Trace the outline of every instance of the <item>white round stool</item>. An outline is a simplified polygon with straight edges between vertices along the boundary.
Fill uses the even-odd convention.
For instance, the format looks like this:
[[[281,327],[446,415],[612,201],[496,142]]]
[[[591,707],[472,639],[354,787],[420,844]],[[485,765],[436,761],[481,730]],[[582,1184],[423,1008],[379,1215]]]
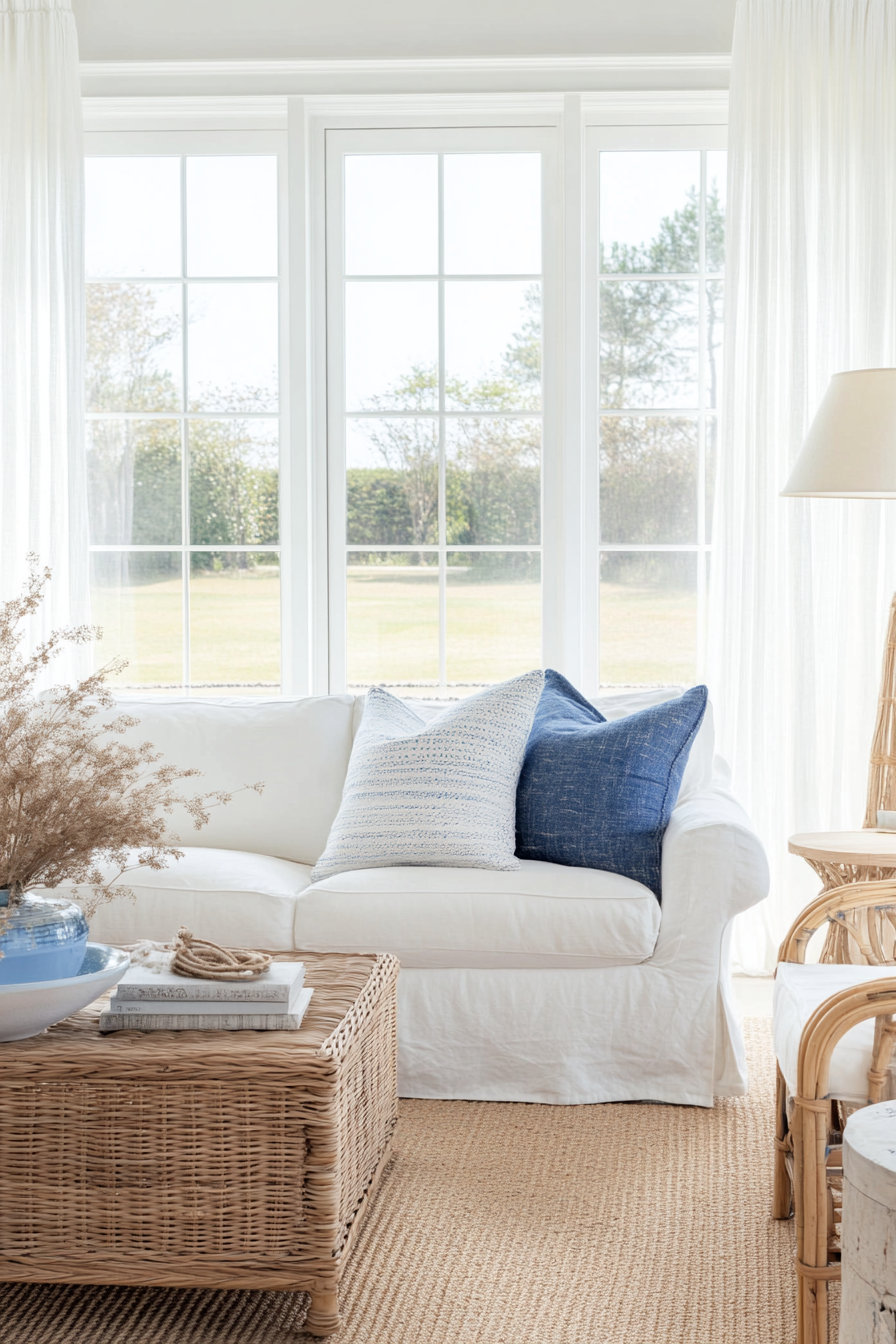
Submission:
[[[881,1102],[851,1114],[843,1134],[843,1193],[841,1239],[842,1255],[841,1273],[842,1289],[839,1344],[896,1344],[896,1102]]]

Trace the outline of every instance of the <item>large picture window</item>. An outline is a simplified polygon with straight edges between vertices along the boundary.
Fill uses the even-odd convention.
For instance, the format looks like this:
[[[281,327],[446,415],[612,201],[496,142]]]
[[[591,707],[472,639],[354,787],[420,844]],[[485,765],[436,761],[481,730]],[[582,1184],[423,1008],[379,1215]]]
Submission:
[[[234,694],[272,694],[280,691],[278,168],[276,154],[224,153],[93,155],[86,160],[88,365],[86,389],[93,618],[105,631],[98,657],[124,656],[129,664],[116,678],[119,685],[155,691],[186,689]]]
[[[193,128],[172,129],[179,108],[146,109],[157,129],[89,130],[87,141],[87,451],[93,620],[105,631],[98,658],[127,658],[116,685],[142,692],[235,695],[322,694],[385,685],[401,696],[449,700],[541,665],[558,668],[589,696],[603,686],[690,684],[703,676],[721,379],[725,202],[724,102],[715,95],[669,96],[669,121],[646,125],[657,99],[572,96],[563,100],[483,98],[467,111],[415,101],[289,99],[241,112],[238,103],[182,109]]]

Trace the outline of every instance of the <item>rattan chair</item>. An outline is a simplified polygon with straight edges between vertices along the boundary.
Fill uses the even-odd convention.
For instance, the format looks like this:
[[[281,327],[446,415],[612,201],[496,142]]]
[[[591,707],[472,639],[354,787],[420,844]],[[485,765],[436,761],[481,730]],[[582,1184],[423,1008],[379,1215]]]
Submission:
[[[788,1085],[779,1062],[777,1073],[777,1114],[773,1212],[776,1218],[789,1218],[792,1207],[797,1220],[798,1344],[827,1344],[828,1283],[840,1277],[840,1203],[842,1187],[842,1132],[851,1111],[893,1095],[890,1068],[896,1035],[896,961],[892,955],[894,928],[890,925],[891,956],[884,964],[869,960],[865,964],[894,965],[894,975],[845,988],[824,999],[807,1020],[800,1036],[795,1093]],[[896,915],[896,882],[851,883],[829,891],[810,905],[793,925],[779,951],[779,963],[802,963],[810,936],[831,921],[843,927],[853,912],[868,911],[872,919]],[[868,1055],[867,1096],[864,1102],[836,1097],[837,1080],[830,1077],[833,1052],[839,1041],[852,1028],[870,1018],[876,1019],[873,1043]],[[823,990],[825,964],[817,968]]]
[[[778,1062],[775,1153],[773,1217],[783,1219],[795,1213],[797,1238],[798,1344],[828,1344],[828,1284],[840,1278],[840,1205],[842,1190],[842,1133],[850,1113],[864,1105],[891,1098],[896,1092],[891,1071],[896,1031],[896,873],[880,871],[824,891],[796,919],[779,949],[778,964],[804,964],[807,946],[814,933],[828,926],[817,970],[820,1002],[801,1028],[794,1090],[789,1086]],[[865,827],[876,827],[878,810],[896,811],[896,596],[891,604],[876,724],[871,753]],[[852,1028],[874,1017],[874,1035],[867,1054],[867,1097],[863,1102],[836,1097],[838,1077],[831,1077],[832,1054],[840,1041]],[[851,985],[825,998],[826,967],[839,966],[894,968],[894,975]]]

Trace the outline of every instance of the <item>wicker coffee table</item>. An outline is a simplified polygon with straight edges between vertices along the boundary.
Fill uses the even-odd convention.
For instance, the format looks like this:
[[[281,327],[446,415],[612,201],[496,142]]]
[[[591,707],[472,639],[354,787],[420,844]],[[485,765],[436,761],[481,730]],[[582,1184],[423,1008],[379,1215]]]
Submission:
[[[393,956],[294,953],[276,959],[303,959],[307,966],[306,981],[315,991],[301,1029],[293,1032],[120,1032],[103,1036],[97,1028],[99,1002],[30,1040],[0,1044],[0,1281],[300,1290],[312,1294],[305,1329],[323,1336],[339,1329],[338,1290],[346,1259],[387,1156],[397,1117],[396,1056],[396,994],[398,963]]]

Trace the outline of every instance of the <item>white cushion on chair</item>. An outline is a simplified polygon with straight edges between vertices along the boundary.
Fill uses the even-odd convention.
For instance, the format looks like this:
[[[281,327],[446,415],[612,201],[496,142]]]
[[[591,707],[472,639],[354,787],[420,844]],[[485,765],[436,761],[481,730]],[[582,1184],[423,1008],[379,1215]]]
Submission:
[[[774,990],[773,1031],[775,1053],[790,1092],[797,1093],[797,1070],[800,1039],[804,1028],[813,1013],[824,1001],[840,991],[878,979],[894,978],[896,970],[893,966],[875,967],[833,964],[811,965],[780,963],[777,968]],[[870,1018],[846,1033],[834,1049],[830,1069],[829,1095],[848,1102],[865,1103],[868,1099],[868,1070],[871,1066],[874,1032],[874,1018]]]

